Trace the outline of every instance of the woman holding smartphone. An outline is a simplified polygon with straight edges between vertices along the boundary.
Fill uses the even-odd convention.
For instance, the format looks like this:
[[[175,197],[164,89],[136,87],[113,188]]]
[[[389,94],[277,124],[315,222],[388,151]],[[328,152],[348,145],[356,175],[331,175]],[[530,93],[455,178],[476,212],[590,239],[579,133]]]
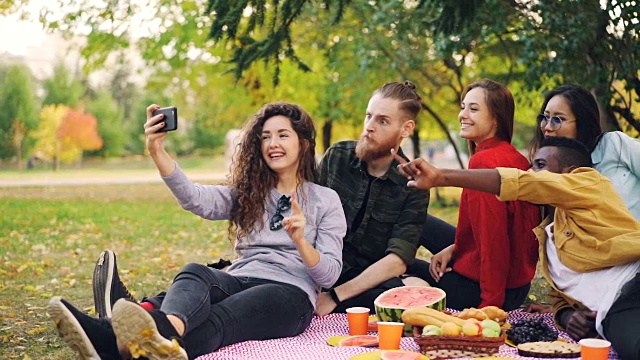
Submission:
[[[304,331],[311,321],[317,296],[321,288],[330,288],[341,273],[342,239],[346,231],[346,221],[338,195],[332,190],[313,183],[316,175],[315,148],[315,127],[309,115],[297,105],[286,103],[270,103],[259,110],[246,125],[229,185],[194,185],[164,149],[163,142],[168,133],[157,131],[164,126],[161,115],[151,116],[160,106],[152,105],[147,108],[147,121],[144,126],[147,148],[163,179],[183,208],[208,220],[228,220],[238,258],[226,272],[198,264],[189,264],[182,269],[160,303],[159,309],[148,311],[136,303],[121,299],[114,305],[112,320],[91,318],[57,296],[50,301],[48,311],[63,339],[85,359],[144,357],[151,359],[192,359],[236,342],[295,336]]]

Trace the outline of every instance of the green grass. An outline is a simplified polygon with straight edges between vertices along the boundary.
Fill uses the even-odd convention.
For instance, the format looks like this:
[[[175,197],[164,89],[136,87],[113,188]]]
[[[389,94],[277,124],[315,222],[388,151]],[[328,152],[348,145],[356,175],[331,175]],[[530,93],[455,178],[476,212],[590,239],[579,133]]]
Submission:
[[[123,279],[139,298],[167,288],[180,267],[189,262],[210,262],[220,257],[230,257],[231,251],[226,235],[227,223],[206,221],[180,209],[163,184],[131,186],[97,186],[0,189],[0,266],[0,351],[3,359],[73,359],[73,355],[58,338],[46,314],[45,306],[51,296],[60,295],[82,308],[93,311],[91,285],[92,270],[99,253],[106,248],[114,250],[118,256],[118,263]]]
[[[91,282],[93,268],[100,251],[108,248],[116,251],[121,277],[138,298],[152,295],[167,288],[173,277],[182,266],[190,262],[211,262],[221,257],[228,258],[233,254],[227,238],[227,221],[214,222],[203,220],[181,209],[163,183],[152,184],[83,186],[59,186],[0,188],[0,290],[0,352],[2,359],[75,359],[74,355],[59,339],[45,311],[47,302],[52,296],[59,295],[81,308],[93,313]],[[428,210],[433,214],[453,224],[457,223],[457,208],[434,205]],[[459,190],[448,188],[441,190],[441,195],[452,204],[459,196]],[[431,254],[422,250],[418,255],[428,259]]]

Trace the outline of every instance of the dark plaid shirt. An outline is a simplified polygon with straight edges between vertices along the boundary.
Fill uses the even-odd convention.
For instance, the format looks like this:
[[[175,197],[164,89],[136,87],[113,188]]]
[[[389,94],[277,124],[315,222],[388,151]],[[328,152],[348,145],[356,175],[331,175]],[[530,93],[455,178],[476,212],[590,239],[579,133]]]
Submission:
[[[394,160],[386,174],[372,181],[367,203],[363,204],[370,180],[366,170],[366,164],[355,156],[356,141],[344,141],[332,145],[325,154],[320,165],[319,184],[331,188],[339,194],[347,221],[347,232],[344,239],[343,250],[343,269],[340,284],[358,275],[371,265],[390,253],[394,253],[403,259],[406,264],[410,264],[414,259],[419,245],[421,230],[426,218],[426,212],[429,201],[429,191],[406,188],[407,181],[397,170],[398,163]],[[359,225],[353,223],[362,205],[367,207]],[[404,157],[400,149],[399,154]]]

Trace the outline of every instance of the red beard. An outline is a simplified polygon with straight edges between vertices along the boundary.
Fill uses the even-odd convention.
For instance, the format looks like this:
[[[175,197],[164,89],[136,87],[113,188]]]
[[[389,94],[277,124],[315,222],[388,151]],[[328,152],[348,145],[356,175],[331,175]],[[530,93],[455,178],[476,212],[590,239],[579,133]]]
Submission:
[[[396,147],[396,143],[390,139],[386,141],[381,143],[369,138],[366,141],[365,138],[366,134],[361,136],[357,143],[355,151],[358,158],[366,162],[376,160],[390,155],[390,150]]]

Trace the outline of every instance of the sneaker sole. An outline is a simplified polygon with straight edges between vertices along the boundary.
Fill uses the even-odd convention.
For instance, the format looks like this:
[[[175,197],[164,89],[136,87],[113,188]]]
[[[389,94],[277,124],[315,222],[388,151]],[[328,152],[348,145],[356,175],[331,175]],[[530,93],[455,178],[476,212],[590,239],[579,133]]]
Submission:
[[[77,320],[65,305],[60,301],[62,297],[53,297],[49,302],[47,306],[47,312],[53,321],[58,332],[66,344],[78,354],[80,360],[101,360],[101,359],[88,337]]]
[[[124,300],[120,300],[113,306],[113,314],[112,323],[115,334],[119,343],[127,347],[134,359],[143,356],[151,360],[188,360],[187,352],[174,340],[169,340],[160,335],[154,320],[148,312],[138,304]]]
[[[103,318],[104,317],[110,318],[112,316],[111,301],[111,292],[115,262],[115,254],[111,251],[108,250],[101,253],[94,269],[93,278],[93,284],[94,304],[99,317]]]

